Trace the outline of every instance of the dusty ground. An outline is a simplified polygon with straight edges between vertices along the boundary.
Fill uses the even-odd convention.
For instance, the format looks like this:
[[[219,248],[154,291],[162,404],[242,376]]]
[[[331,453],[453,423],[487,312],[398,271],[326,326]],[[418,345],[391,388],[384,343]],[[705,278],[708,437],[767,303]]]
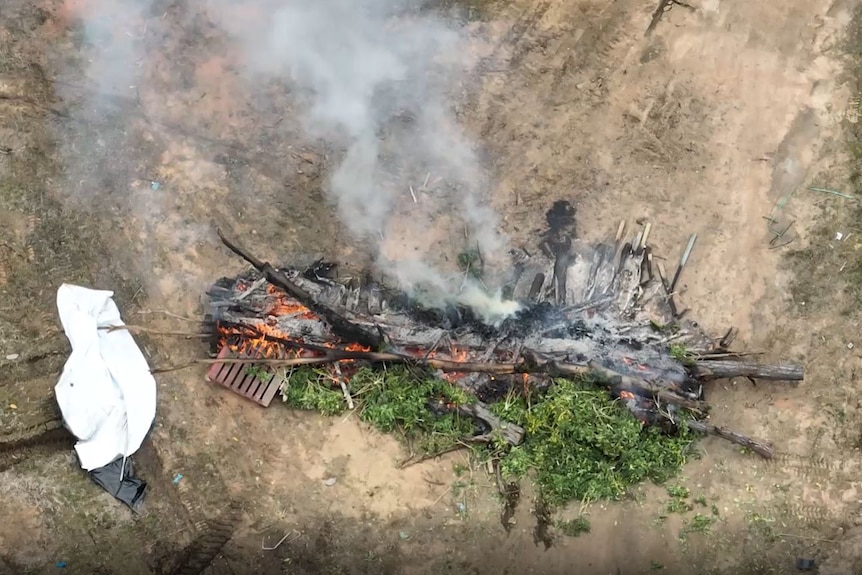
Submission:
[[[482,146],[497,186],[488,194],[514,244],[532,246],[549,204],[561,197],[577,203],[580,234],[591,239],[611,235],[620,218],[648,218],[659,254],[676,259],[690,233],[700,236],[681,296],[699,322],[716,333],[737,325],[742,346],[807,365],[803,385],[718,383],[709,391],[716,421],[773,440],[783,456],[768,466],[720,442],[703,441],[704,457],[691,463],[680,481],[718,507],[722,519],[709,534],[683,533],[686,517],[659,519],[668,498],[663,489],[647,485],[626,502],[591,506],[592,533],[574,539],[560,535],[551,549],[534,544],[531,494],[525,494],[510,535],[501,528],[493,480],[460,454],[398,470],[403,453],[395,439],[368,430],[351,417],[327,419],[274,406],[266,411],[204,384],[202,368],[159,375],[159,412],[152,439],[137,459],[151,487],[145,514],[135,517],[82,476],[66,443],[33,447],[0,475],[0,570],[49,572],[62,560],[68,573],[165,572],[177,566],[185,547],[231,538],[208,572],[339,573],[644,573],[649,572],[780,573],[795,571],[796,557],[817,558],[823,573],[848,573],[860,569],[859,496],[855,477],[862,467],[858,375],[858,310],[842,273],[862,245],[862,233],[836,243],[834,233],[852,231],[846,199],[806,191],[808,184],[850,191],[843,133],[857,112],[843,47],[856,1],[788,0],[770,3],[699,0],[694,11],[675,4],[647,37],[654,1],[511,1],[473,6],[476,82],[466,87],[460,117]],[[175,327],[182,321],[159,316],[157,309],[197,318],[201,291],[217,276],[242,269],[215,239],[215,225],[228,225],[262,256],[276,261],[325,254],[346,259],[361,253],[334,217],[320,189],[330,162],[326,145],[304,138],[284,90],[251,94],[241,84],[230,44],[200,10],[164,1],[132,21],[114,22],[113,33],[140,36],[147,47],[135,85],[117,83],[96,106],[82,66],[98,47],[82,43],[75,12],[88,2],[8,0],[0,10],[0,294],[0,426],[21,425],[14,413],[45,397],[67,347],[54,316],[53,294],[62,281],[112,289],[129,323]],[[140,337],[153,365],[181,363],[204,352],[199,343]],[[771,249],[767,216],[778,231],[793,220],[787,248]],[[266,16],[250,7],[240,12],[251,22]],[[283,536],[289,537],[276,551],[261,550]]]

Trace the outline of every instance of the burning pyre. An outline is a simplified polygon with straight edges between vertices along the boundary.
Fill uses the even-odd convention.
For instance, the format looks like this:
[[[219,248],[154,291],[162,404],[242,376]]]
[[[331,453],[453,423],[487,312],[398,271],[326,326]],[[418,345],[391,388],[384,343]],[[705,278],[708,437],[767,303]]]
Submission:
[[[276,381],[277,367],[319,366],[329,370],[334,388],[341,387],[350,403],[346,383],[359,365],[406,363],[427,368],[480,399],[466,411],[496,429],[509,429],[508,441],[519,443],[524,431],[496,419],[483,404],[511,391],[528,396],[553,384],[553,378],[592,374],[644,424],[660,424],[670,429],[677,425],[679,409],[687,410],[687,426],[755,447],[765,457],[772,453],[765,444],[701,422],[709,410],[704,400],[703,381],[737,375],[769,379],[801,380],[803,370],[794,366],[767,366],[729,361],[740,357],[727,350],[727,338],[716,344],[692,323],[681,323],[672,288],[690,251],[690,246],[671,284],[662,265],[654,277],[652,252],[647,243],[649,227],[639,231],[631,242],[625,242],[622,223],[613,244],[593,246],[557,242],[542,254],[513,253],[514,266],[504,289],[520,310],[491,326],[471,308],[457,301],[439,308],[425,308],[403,292],[377,281],[338,278],[335,265],[318,262],[307,268],[273,268],[222,236],[227,247],[251,263],[256,270],[219,281],[209,290],[210,310],[207,320],[213,328],[213,351],[227,363],[238,357],[241,364],[256,364],[258,385],[289,385],[289,378]],[[701,350],[680,357],[679,350]],[[671,353],[670,343],[677,343],[676,354]]]

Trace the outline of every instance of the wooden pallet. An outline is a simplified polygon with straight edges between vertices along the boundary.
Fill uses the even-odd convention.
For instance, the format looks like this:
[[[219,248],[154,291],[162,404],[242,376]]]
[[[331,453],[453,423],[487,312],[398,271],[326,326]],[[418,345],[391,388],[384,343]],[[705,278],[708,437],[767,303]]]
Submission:
[[[266,366],[255,366],[254,370],[247,369],[255,364],[226,363],[214,363],[208,371],[206,377],[209,382],[221,384],[237,394],[253,401],[264,407],[268,407],[278,392],[282,383],[281,378],[277,377]],[[253,357],[260,354],[238,354],[233,352],[227,347],[223,347],[216,358],[225,359],[239,357]]]

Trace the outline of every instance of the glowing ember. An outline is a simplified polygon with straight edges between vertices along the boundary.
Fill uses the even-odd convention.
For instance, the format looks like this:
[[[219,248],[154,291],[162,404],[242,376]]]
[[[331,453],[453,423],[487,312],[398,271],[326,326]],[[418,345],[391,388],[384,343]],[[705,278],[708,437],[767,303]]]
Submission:
[[[278,317],[283,316],[293,317],[300,316],[305,319],[315,319],[316,315],[305,306],[289,297],[288,295],[274,286],[268,285],[266,291],[268,295],[272,296],[273,302],[271,306],[266,310],[269,315]]]
[[[248,356],[257,356],[268,359],[285,359],[315,357],[323,357],[323,352],[291,346],[290,342],[301,344],[308,344],[304,340],[280,330],[279,318],[317,319],[316,315],[307,308],[274,286],[270,285],[266,287],[266,293],[271,303],[266,309],[266,317],[247,326],[237,324],[233,325],[218,324],[219,348],[226,347],[235,353]],[[353,342],[342,346],[321,342],[318,346],[347,351],[366,352],[371,349]],[[354,363],[353,359],[345,359],[338,363],[347,364]],[[247,284],[241,284],[241,292],[248,289]],[[335,370],[334,364],[324,368]]]

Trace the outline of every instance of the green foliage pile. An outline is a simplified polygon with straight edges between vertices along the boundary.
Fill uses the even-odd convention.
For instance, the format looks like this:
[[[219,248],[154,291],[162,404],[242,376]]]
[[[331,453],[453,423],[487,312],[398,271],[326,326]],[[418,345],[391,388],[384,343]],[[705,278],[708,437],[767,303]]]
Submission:
[[[379,372],[364,366],[349,378],[349,390],[358,407],[360,419],[385,432],[398,432],[421,452],[431,454],[449,449],[462,438],[473,435],[474,425],[472,419],[462,416],[456,411],[442,415],[435,414],[428,406],[429,401],[437,401],[454,406],[468,404],[474,399],[447,381],[434,378],[421,370],[413,370],[404,366],[393,366]],[[283,388],[283,401],[290,406],[306,410],[314,410],[326,415],[337,415],[347,408],[340,388],[325,371],[302,367],[285,374],[286,384]]]
[[[539,396],[529,406],[523,397],[511,395],[489,407],[500,418],[525,427],[526,439],[522,445],[510,449],[502,439],[479,453],[482,457],[498,457],[503,475],[508,479],[521,478],[532,472],[547,505],[558,506],[573,500],[588,501],[621,497],[631,486],[647,480],[660,483],[675,475],[685,463],[693,438],[683,425],[678,435],[670,436],[655,427],[641,425],[622,404],[610,398],[605,390],[587,377],[577,380],[558,379],[543,396]],[[446,381],[434,378],[425,371],[395,365],[379,372],[364,367],[350,377],[349,387],[361,419],[386,432],[396,432],[408,440],[416,451],[432,454],[450,449],[462,439],[475,433],[473,421],[454,412],[440,416],[429,408],[429,399],[456,405],[472,402],[473,398]],[[345,410],[342,391],[323,370],[299,369],[285,375],[284,402],[293,407],[316,410],[329,416]]]
[[[631,486],[647,480],[662,483],[676,474],[685,463],[693,438],[683,425],[677,436],[668,436],[652,425],[645,427],[619,402],[610,399],[606,391],[585,377],[579,380],[558,379],[541,400],[528,408],[523,400],[505,401],[491,407],[497,414],[525,427],[526,439],[523,445],[513,448],[501,459],[501,468],[508,476],[522,476],[531,468],[546,501],[552,505],[561,505],[573,500],[619,499]]]

